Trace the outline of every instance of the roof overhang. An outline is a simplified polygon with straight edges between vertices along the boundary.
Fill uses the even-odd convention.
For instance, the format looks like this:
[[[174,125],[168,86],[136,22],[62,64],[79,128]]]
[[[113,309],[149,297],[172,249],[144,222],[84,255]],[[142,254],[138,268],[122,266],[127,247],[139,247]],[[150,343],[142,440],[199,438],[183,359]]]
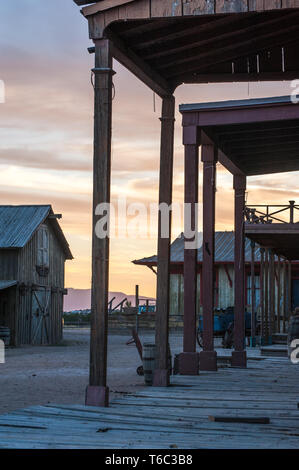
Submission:
[[[88,5],[81,10],[89,23],[90,38],[95,41],[104,38],[110,39],[113,46],[113,56],[156,92],[161,96],[172,93],[175,88],[183,83],[240,82],[298,79],[299,73],[299,60],[297,52],[299,41],[299,9],[294,6],[287,8],[282,6],[281,2],[271,1],[272,9],[267,6],[269,2],[249,2],[242,0],[233,0],[226,2],[216,0],[206,1],[191,0],[187,2],[168,0],[102,0],[95,2],[80,0],[74,0],[77,5]]]
[[[3,290],[5,290],[9,288],[17,285],[18,283],[18,281],[14,280],[0,280],[0,291]]]
[[[299,260],[299,224],[285,224],[278,223],[274,224],[245,224],[245,229],[246,237],[256,242],[262,247],[273,249],[274,254],[281,256],[289,260]]]
[[[184,143],[188,143],[190,138],[194,139],[195,132],[197,141],[201,143],[202,135],[207,136],[217,147],[219,160],[232,174],[256,175],[295,171],[299,170],[299,107],[296,96],[279,97],[260,99],[181,105],[180,110],[183,115],[184,137]]]

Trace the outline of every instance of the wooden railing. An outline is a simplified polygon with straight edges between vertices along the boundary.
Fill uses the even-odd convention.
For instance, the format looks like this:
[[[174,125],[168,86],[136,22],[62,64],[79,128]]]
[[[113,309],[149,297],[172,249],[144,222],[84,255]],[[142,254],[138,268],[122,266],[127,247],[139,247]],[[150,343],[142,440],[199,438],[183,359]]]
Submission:
[[[245,206],[245,223],[252,224],[266,224],[279,223],[290,224],[299,223],[299,205],[295,205],[295,201],[289,201],[289,205],[265,205]]]

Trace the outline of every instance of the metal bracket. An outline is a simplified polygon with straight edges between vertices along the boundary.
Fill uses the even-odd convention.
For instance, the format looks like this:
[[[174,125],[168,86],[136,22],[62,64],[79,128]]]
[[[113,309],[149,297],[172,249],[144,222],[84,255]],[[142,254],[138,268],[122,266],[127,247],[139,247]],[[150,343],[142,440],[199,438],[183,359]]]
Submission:
[[[113,75],[117,73],[111,68],[100,68],[96,67],[92,69],[92,71],[94,74],[99,73],[97,74],[111,73]]]

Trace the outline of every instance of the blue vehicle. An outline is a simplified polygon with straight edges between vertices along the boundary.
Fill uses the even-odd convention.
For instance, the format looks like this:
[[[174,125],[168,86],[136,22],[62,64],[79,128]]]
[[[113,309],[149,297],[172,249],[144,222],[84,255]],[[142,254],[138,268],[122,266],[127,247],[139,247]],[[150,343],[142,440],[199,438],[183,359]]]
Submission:
[[[220,337],[224,338],[228,332],[231,336],[233,332],[234,316],[234,307],[230,307],[225,310],[218,310],[219,313],[214,313],[214,337]],[[201,314],[199,317],[199,322],[197,334],[197,341],[199,346],[202,347],[203,318]],[[245,312],[245,328],[246,336],[250,336],[251,324],[251,312]]]

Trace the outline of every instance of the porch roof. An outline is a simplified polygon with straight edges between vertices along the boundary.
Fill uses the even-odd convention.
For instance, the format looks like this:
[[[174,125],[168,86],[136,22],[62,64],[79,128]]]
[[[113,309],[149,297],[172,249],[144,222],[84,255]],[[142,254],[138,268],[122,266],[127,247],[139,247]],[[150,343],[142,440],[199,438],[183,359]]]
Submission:
[[[274,224],[246,224],[245,227],[246,236],[257,243],[262,247],[271,248],[276,255],[280,255],[292,261],[295,260],[299,260],[299,223],[289,224],[282,224],[276,223]]]
[[[197,128],[199,144],[202,130],[218,148],[219,161],[233,174],[256,175],[294,171],[299,170],[299,107],[289,95],[281,97],[230,101],[225,102],[207,103],[180,105],[180,110],[183,115],[183,121],[185,144],[191,129],[194,136],[194,127]]]
[[[299,62],[296,52],[299,41],[299,10],[294,3],[289,9],[275,0],[267,0],[266,5],[259,6],[246,0],[234,0],[227,2],[220,0],[212,0],[208,2],[193,0],[186,2],[167,0],[103,0],[97,1],[73,0],[76,4],[83,7],[82,12],[89,22],[90,38],[94,40],[105,38],[111,39],[113,56],[161,96],[172,93],[175,88],[183,83],[229,82],[273,80],[290,80],[298,78]]]

